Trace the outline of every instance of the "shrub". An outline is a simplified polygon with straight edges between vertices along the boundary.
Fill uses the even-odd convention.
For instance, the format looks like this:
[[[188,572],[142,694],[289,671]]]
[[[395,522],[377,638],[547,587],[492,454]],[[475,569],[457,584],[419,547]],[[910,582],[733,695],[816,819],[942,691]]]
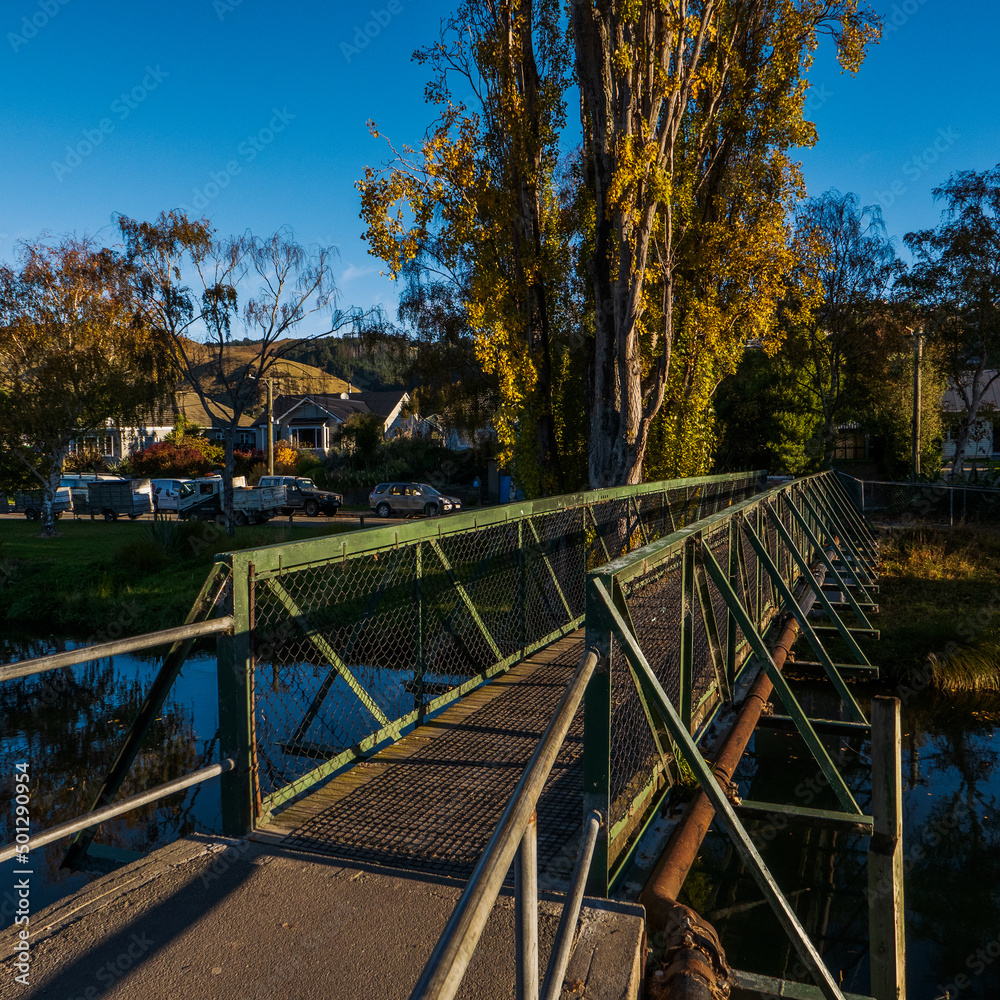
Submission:
[[[274,452],[274,465],[276,474],[289,475],[294,475],[300,458],[299,452],[289,442],[282,440],[276,444]]]
[[[206,455],[204,449],[192,443],[205,439],[186,438],[182,444],[165,441],[151,445],[134,454],[131,460],[133,474],[139,477],[150,478],[176,477],[183,478],[194,478],[205,475],[218,463]]]

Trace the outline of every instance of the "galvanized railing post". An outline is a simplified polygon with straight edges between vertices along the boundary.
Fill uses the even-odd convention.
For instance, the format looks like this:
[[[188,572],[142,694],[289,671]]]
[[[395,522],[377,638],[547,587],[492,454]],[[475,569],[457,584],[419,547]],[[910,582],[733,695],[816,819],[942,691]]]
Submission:
[[[611,635],[603,610],[603,605],[593,586],[594,577],[589,577],[586,595],[586,646],[597,653],[598,661],[587,687],[584,702],[584,756],[583,809],[585,817],[594,810],[610,818],[611,707],[612,661]],[[587,894],[602,897],[608,896],[610,863],[609,850],[609,820],[598,835],[587,883]],[[605,578],[605,587],[612,588],[612,578]]]
[[[692,723],[693,709],[694,610],[695,590],[695,540],[693,536],[684,545],[682,568],[680,657],[678,713],[690,732]]]
[[[521,840],[515,860],[515,908],[516,1000],[538,1000],[539,988],[537,855],[537,814],[533,812]]]
[[[425,710],[425,674],[426,670],[425,655],[425,632],[423,590],[423,568],[422,561],[423,543],[418,541],[415,547],[414,607],[416,630],[416,654],[414,696],[417,715],[416,725],[423,725]]]
[[[221,778],[222,833],[227,836],[243,837],[254,828],[254,796],[251,746],[253,705],[250,674],[251,668],[250,575],[249,561],[244,554],[234,554],[232,569],[233,621],[232,633],[220,637],[218,644],[218,682],[220,755],[235,761],[235,768]]]

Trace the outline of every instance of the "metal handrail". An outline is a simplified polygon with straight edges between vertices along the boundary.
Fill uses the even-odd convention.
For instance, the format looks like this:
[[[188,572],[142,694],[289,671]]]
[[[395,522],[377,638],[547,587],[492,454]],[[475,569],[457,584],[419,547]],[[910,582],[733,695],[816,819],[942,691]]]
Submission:
[[[413,991],[409,1000],[451,1000],[455,996],[516,853],[520,850],[522,857],[518,867],[516,895],[537,898],[537,871],[534,860],[535,809],[545,783],[553,767],[598,661],[597,651],[588,648],[568,685],[494,832]],[[519,995],[531,1000],[537,1000],[537,919],[520,919],[529,940],[517,938]],[[589,859],[584,867],[581,852],[576,883],[582,867],[584,882]],[[519,900],[515,904],[516,912],[529,911]],[[557,943],[555,951],[561,955],[563,948]],[[584,847],[590,842],[589,825]],[[575,918],[570,926],[570,935],[575,925]],[[550,960],[550,977],[554,968]]]
[[[118,803],[101,808],[76,819],[58,825],[38,835],[31,835],[27,848],[33,850],[135,809],[231,771],[236,767],[231,757],[220,762],[127,798]],[[0,849],[0,864],[22,852],[21,845],[14,843]]]
[[[177,641],[226,632],[233,626],[233,616],[226,616],[123,639],[81,647],[77,649],[21,661],[0,667],[0,682],[21,678],[129,652],[171,644]]]

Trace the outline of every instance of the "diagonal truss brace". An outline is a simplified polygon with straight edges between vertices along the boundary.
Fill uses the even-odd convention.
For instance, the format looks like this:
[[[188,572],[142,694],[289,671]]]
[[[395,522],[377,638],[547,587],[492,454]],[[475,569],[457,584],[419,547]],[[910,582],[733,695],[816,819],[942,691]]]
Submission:
[[[750,543],[758,553],[758,557],[776,585],[783,599],[798,622],[806,638],[818,659],[855,721],[862,723],[868,723],[864,715],[818,636],[814,628],[795,600],[790,587],[781,577],[770,556],[749,524],[745,526]],[[789,538],[785,541],[789,546],[801,572],[821,599],[827,599],[820,588],[816,586],[814,577]],[[858,648],[864,666],[871,666]],[[848,632],[850,643],[857,649],[853,636]],[[785,530],[779,521],[779,529]]]
[[[385,726],[389,720],[330,644],[319,632],[312,627],[307,617],[277,578],[272,577],[267,579],[266,583],[279,601],[296,621],[303,632],[315,648],[324,656],[343,678],[358,699],[373,716],[380,725]]]
[[[558,580],[557,575],[551,564],[549,557],[544,553],[541,538],[530,517],[526,522],[532,535],[542,554],[541,559],[549,574],[552,583],[562,603],[567,615],[567,619],[572,619],[574,616]]]
[[[819,540],[802,515],[786,495],[787,505],[822,560],[827,567],[851,608],[865,627],[872,628],[871,624],[842,575],[828,555]],[[825,521],[803,492],[802,498],[820,526],[829,544],[834,550],[844,568],[850,565],[845,558],[836,534],[826,526]],[[864,602],[875,604],[855,572],[855,580]]]
[[[794,720],[798,730],[844,809],[849,812],[861,815],[860,809],[826,749],[794,695],[786,679],[776,665],[761,635],[729,583],[728,578],[708,548],[702,545],[700,552],[707,570],[726,601],[773,685],[776,692],[787,712]],[[768,555],[766,563],[769,572],[775,571]]]
[[[428,543],[437,556],[447,573],[452,584],[490,648],[497,660],[503,660],[503,654],[476,608],[474,604],[436,539],[430,539]]]
[[[874,565],[864,552],[858,541],[856,529],[852,531],[852,525],[842,517],[826,493],[818,490],[810,499],[803,490],[801,495],[821,525],[827,530],[828,523],[841,537],[842,546],[838,545],[838,556],[845,568],[849,568],[859,589],[867,601],[870,599],[867,588],[876,582],[878,575]]]
[[[840,491],[834,483],[826,484],[821,482],[814,496],[816,504],[821,504],[828,510],[834,522],[844,529],[853,529],[844,531],[845,541],[860,566],[869,577],[870,582],[874,582],[877,578],[875,567],[878,551],[878,542],[861,515],[856,512],[852,503]]]
[[[611,628],[617,638],[633,673],[645,689],[649,698],[656,706],[701,786],[711,802],[722,825],[771,906],[798,953],[827,1000],[845,1000],[842,993],[772,875],[678,715],[645,658],[634,636],[618,613],[601,582],[595,578],[591,583],[596,589]]]
[[[859,664],[865,666],[871,665],[864,653],[858,645],[851,632],[834,609],[827,594],[817,584],[806,559],[778,517],[776,512],[768,504],[768,511],[782,540],[788,548],[797,566],[805,581],[814,592],[821,607],[834,623],[838,632],[847,644]],[[864,631],[875,631],[866,617],[862,616]],[[802,631],[806,631],[805,624]]]
[[[729,680],[728,671],[723,669],[726,662],[726,651],[723,650],[704,567],[698,563],[694,576],[694,580],[707,638],[709,651],[717,684],[720,692],[725,691],[728,699],[732,697]]]

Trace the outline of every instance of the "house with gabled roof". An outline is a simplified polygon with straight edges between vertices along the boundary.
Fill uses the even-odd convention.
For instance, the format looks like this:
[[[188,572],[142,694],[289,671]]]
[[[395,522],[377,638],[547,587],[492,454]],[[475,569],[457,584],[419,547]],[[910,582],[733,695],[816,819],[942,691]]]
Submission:
[[[419,418],[405,412],[410,400],[409,392],[398,391],[294,394],[281,394],[274,399],[275,436],[277,440],[285,440],[298,449],[307,449],[325,453],[330,451],[339,437],[342,426],[352,415],[359,413],[374,413],[381,418],[386,439],[411,433]],[[267,448],[266,414],[262,413],[255,422],[260,448]]]

